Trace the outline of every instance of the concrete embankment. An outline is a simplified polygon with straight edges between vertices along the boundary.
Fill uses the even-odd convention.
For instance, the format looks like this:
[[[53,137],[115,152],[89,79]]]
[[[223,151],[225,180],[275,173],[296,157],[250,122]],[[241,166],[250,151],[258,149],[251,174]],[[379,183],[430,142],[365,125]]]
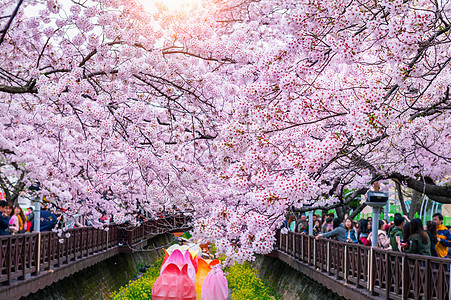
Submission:
[[[275,293],[281,296],[281,299],[286,300],[339,300],[344,299],[320,284],[312,280],[289,266],[282,261],[276,258],[268,256],[261,256],[259,255],[254,262],[250,263],[252,267],[259,272],[258,276],[269,285],[271,285]]]

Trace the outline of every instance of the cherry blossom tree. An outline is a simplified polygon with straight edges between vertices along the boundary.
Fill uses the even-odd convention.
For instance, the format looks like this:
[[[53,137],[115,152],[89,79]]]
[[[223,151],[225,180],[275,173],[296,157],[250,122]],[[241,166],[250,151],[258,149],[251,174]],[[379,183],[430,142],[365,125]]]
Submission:
[[[389,179],[418,191],[441,203],[451,203],[451,188],[433,184],[450,174],[450,32],[451,5],[448,1],[415,0],[347,1],[291,0],[205,0],[185,11],[171,10],[161,2],[146,10],[137,0],[109,0],[60,2],[53,0],[17,1],[9,0],[0,5],[0,106],[0,148],[9,161],[24,164],[29,181],[40,181],[43,195],[51,197],[70,214],[80,212],[89,215],[95,223],[103,210],[123,221],[140,207],[151,212],[192,210],[194,215],[194,235],[215,241],[219,252],[237,260],[253,259],[254,253],[268,253],[272,249],[275,231],[288,209],[303,210],[339,206],[365,193],[375,181]],[[345,189],[354,191],[353,195],[344,197]]]

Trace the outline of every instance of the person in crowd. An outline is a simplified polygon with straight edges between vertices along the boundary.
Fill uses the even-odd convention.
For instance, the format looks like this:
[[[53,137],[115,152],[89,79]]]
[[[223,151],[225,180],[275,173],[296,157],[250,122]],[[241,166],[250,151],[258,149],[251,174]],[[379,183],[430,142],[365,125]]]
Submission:
[[[314,224],[317,219],[320,223],[321,225],[321,218],[319,214],[314,214]]]
[[[410,232],[410,222],[406,222],[403,227],[403,241],[408,242],[409,242]]]
[[[370,224],[372,224],[372,217],[368,217],[367,219]]]
[[[288,230],[288,221],[290,214],[287,214],[284,220],[281,225],[280,229],[287,228]],[[158,215],[158,212],[156,216],[157,218],[161,217]]]
[[[435,213],[433,216],[433,221],[436,225],[437,235],[436,233],[437,240],[437,244],[436,242],[435,248],[438,257],[448,257],[448,247],[451,247],[451,234],[446,226],[443,225],[443,215],[440,213]]]
[[[327,217],[324,224],[323,224],[322,228],[321,233],[325,233],[333,230],[333,218],[329,217]]]
[[[389,249],[390,247],[390,238],[388,238],[388,237],[385,230],[385,222],[382,221],[384,220],[379,220],[378,237],[378,247],[384,249]],[[369,235],[369,239],[371,239],[371,234],[372,236],[371,232]]]
[[[56,225],[58,221],[58,219],[56,215],[47,210],[47,207],[43,206],[41,209],[40,216],[40,231],[42,232],[47,231],[51,231]],[[34,230],[34,219],[31,226],[31,230]]]
[[[292,214],[291,214],[288,219],[287,223],[288,227],[289,230],[294,232],[296,228],[296,217]]]
[[[297,222],[296,227],[296,232],[303,233],[308,231],[308,223],[307,218],[305,214],[302,214],[300,218]]]
[[[359,228],[359,239],[358,237],[359,242],[366,246],[371,246],[371,241],[368,237],[370,233],[372,228],[371,223],[367,220],[369,219],[363,219],[360,221]]]
[[[10,217],[12,216],[13,212],[13,208],[14,208],[13,204],[9,203],[7,203],[7,206],[3,209],[5,210],[5,214],[6,214]]]
[[[344,224],[344,228],[346,232],[346,242],[353,243],[358,243],[358,241],[356,237],[356,232],[354,228],[354,223],[352,219],[348,217],[345,220]]]
[[[316,240],[322,237],[325,238],[329,238],[333,237],[337,240],[341,242],[346,242],[346,231],[340,219],[336,218],[333,221],[333,230],[323,234],[319,234],[316,236]]]
[[[410,223],[410,228],[409,243],[403,247],[403,252],[431,256],[431,243],[428,235],[424,230],[422,221],[418,218],[413,218]]]
[[[108,218],[105,212],[103,212],[101,217],[99,219],[100,222],[105,223],[107,223],[105,222],[109,219]],[[139,220],[139,217],[138,218]]]
[[[32,222],[34,218],[34,214],[33,209],[32,207],[28,207],[27,211],[25,212],[25,216],[27,220],[27,223],[26,232],[30,232],[31,226],[31,222]]]
[[[397,242],[400,246],[399,247],[399,251],[403,253],[403,249],[407,247],[410,243],[409,236],[410,238],[410,222],[405,222],[403,227],[402,230],[402,238],[397,238]]]
[[[405,224],[405,219],[400,215],[402,214],[395,214],[394,219],[394,225],[391,229],[389,234],[390,240],[390,244],[393,251],[400,251],[400,242],[403,237],[403,228]]]
[[[384,229],[383,229],[386,233],[388,237],[388,231],[390,227],[390,226],[389,222],[385,219],[382,219],[382,220],[384,223]]]
[[[319,234],[321,234],[321,225],[319,219],[317,219],[314,223],[313,231],[313,235],[316,236]]]
[[[9,204],[5,201],[0,201],[0,236],[9,234],[9,222],[10,218],[9,216],[6,212],[6,208],[8,205]]]
[[[435,257],[437,257],[437,253],[435,249],[435,245],[437,244],[437,229],[435,222],[431,221],[427,221],[426,226],[426,231],[428,235],[431,242],[431,255]]]
[[[18,233],[23,233],[26,231],[27,225],[27,220],[23,212],[23,211],[19,205],[16,205],[11,213],[10,220],[9,222],[10,228],[13,234]]]
[[[13,213],[14,208],[13,204],[9,203],[7,203],[7,205],[4,209],[5,213],[9,218],[9,226],[7,230],[7,234],[12,234],[16,233],[14,232],[15,228],[11,221],[11,217],[13,216],[14,212]]]
[[[27,229],[28,221],[22,208],[18,205],[14,208],[14,213],[17,217],[19,220],[19,233],[25,233]]]
[[[76,214],[69,217],[66,217],[64,224],[64,228],[70,229],[72,228],[83,227],[81,223],[78,221],[81,215],[80,214]]]

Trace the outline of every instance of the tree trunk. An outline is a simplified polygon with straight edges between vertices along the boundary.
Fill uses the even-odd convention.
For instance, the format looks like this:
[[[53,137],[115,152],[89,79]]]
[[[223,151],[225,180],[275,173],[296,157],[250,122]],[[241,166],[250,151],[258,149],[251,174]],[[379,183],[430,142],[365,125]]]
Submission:
[[[345,210],[343,206],[338,206],[336,209],[337,217],[341,220],[345,219],[344,218],[345,213],[346,214]]]
[[[350,216],[351,219],[353,219],[367,206],[366,203],[362,203],[359,207],[356,208]]]
[[[396,185],[396,189],[399,201],[401,206],[403,216],[408,214],[406,206],[404,200],[400,183],[396,180],[394,180]]]
[[[414,218],[416,212],[420,212],[422,202],[423,198],[421,193],[415,190],[413,190],[412,193],[412,199],[408,216],[410,220]]]

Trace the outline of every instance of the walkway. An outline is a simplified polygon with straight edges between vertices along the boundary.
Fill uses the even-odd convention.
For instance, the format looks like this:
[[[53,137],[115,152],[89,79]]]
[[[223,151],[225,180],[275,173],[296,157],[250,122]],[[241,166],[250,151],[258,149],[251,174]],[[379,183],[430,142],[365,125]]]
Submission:
[[[291,266],[345,298],[350,299],[433,299],[441,300],[450,299],[450,269],[451,260],[389,251],[356,244],[345,243],[327,239],[316,240],[313,236],[303,235],[291,232],[282,235],[278,230],[276,248],[270,255],[279,258]]]
[[[115,225],[108,226],[108,230],[101,230],[90,227],[83,227],[68,230],[61,238],[54,232],[33,233],[4,236],[0,236],[0,299],[18,299],[54,283],[83,269],[119,253],[130,253],[147,244],[147,240],[164,233],[178,231],[187,231],[188,217],[173,216],[145,222],[128,230]]]

